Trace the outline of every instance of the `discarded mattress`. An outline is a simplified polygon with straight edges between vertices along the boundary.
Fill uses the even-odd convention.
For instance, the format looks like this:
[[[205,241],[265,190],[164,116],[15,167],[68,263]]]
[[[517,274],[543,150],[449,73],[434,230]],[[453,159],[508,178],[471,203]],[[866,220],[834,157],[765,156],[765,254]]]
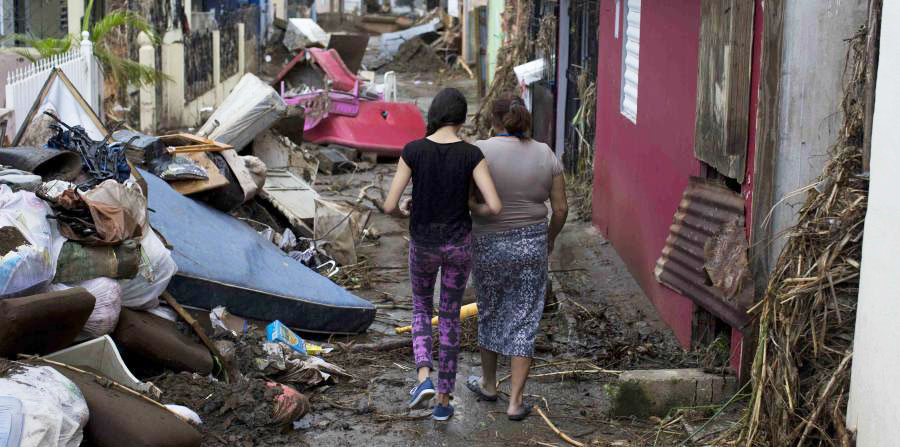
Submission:
[[[241,79],[219,108],[214,112],[197,134],[213,140],[233,146],[235,151],[240,151],[251,142],[259,134],[268,129],[283,116],[286,106],[280,95],[268,85],[252,74],[247,72]]]
[[[372,304],[353,295],[287,255],[243,222],[181,195],[160,179],[144,171],[139,171],[148,184],[149,207],[154,210],[150,217],[151,223],[172,246],[172,255],[179,268],[167,288],[183,305],[208,310],[222,306],[243,317],[264,321],[280,320],[292,328],[307,332],[352,334],[365,331],[374,319],[375,309]]]
[[[361,150],[389,156],[399,156],[403,148],[407,143],[425,136],[425,122],[417,106],[410,103],[392,103],[380,101],[360,102],[360,113],[355,117],[332,115],[304,134],[304,140],[316,144],[338,144],[355,148]]]

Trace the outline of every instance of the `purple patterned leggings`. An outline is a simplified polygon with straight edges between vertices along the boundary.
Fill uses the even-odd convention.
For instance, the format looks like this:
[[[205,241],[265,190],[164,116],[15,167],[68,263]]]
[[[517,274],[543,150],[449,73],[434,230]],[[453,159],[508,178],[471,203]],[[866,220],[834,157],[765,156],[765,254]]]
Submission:
[[[436,276],[440,267],[441,273],[441,289],[439,309],[439,338],[440,344],[437,392],[447,394],[452,392],[455,385],[460,339],[460,321],[459,314],[462,300],[471,268],[471,236],[467,236],[463,241],[439,246],[419,246],[410,241],[409,248],[409,267],[413,298],[412,339],[416,368],[427,367],[433,371],[432,354],[432,333],[431,320],[433,316],[433,299]]]

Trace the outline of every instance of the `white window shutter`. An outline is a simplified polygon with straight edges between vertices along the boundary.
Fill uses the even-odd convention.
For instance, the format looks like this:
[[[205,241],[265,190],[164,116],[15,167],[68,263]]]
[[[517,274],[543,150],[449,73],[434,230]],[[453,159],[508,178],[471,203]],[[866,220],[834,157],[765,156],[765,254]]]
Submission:
[[[620,109],[621,113],[635,123],[637,118],[638,94],[638,81],[640,38],[640,24],[641,0],[625,0],[625,20],[623,34],[622,79],[620,101]]]

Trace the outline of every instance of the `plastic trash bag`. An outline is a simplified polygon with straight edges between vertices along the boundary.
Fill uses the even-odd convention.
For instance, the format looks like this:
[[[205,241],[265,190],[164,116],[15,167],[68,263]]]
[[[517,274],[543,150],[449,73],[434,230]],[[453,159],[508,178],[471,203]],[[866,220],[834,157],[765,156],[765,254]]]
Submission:
[[[122,307],[141,310],[148,310],[159,306],[159,298],[167,287],[172,277],[177,271],[177,267],[169,251],[154,231],[149,230],[141,241],[141,259],[138,274],[135,278],[127,280],[119,280],[123,290]]]
[[[9,440],[4,444],[16,447],[79,447],[83,438],[83,430],[88,420],[89,412],[86,402],[80,390],[74,383],[51,367],[41,366],[21,366],[15,368],[4,377],[0,377],[0,396],[5,396],[19,400],[18,413],[13,401],[6,399],[6,406],[0,401],[0,441],[3,441],[3,420],[7,420],[14,424],[21,423],[19,442],[10,444]],[[13,425],[8,432],[13,433]],[[4,418],[3,413],[9,416]]]
[[[23,296],[44,288],[50,283],[56,272],[56,263],[65,239],[59,232],[56,223],[46,218],[53,215],[49,206],[33,193],[26,191],[12,192],[8,185],[0,185],[0,234],[13,235],[25,242],[15,247],[10,247],[8,252],[0,254],[0,298]]]
[[[88,191],[80,194],[82,198],[87,205],[97,229],[98,236],[103,243],[116,244],[129,239],[140,237],[148,232],[147,207],[147,201],[138,185],[134,182],[120,183],[114,180],[107,180]]]
[[[82,330],[80,338],[86,339],[99,337],[111,333],[115,328],[118,321],[122,306],[122,288],[118,281],[108,278],[103,277],[70,284],[51,284],[48,291],[60,291],[75,287],[81,287],[85,289],[95,297],[95,304],[94,309]]]

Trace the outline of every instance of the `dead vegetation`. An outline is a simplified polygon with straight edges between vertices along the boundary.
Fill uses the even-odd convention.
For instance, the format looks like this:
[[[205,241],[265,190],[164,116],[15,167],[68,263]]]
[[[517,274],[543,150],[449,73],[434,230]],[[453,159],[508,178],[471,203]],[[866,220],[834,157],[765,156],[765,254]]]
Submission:
[[[480,139],[484,139],[489,136],[491,128],[491,108],[495,100],[504,94],[517,89],[518,83],[513,67],[526,63],[529,49],[529,43],[533,41],[528,34],[528,26],[532,13],[532,3],[524,0],[508,0],[502,16],[502,29],[504,30],[505,40],[503,45],[497,56],[497,63],[493,81],[486,96],[482,100],[480,108],[474,119],[475,129],[475,135]]]
[[[754,445],[848,446],[853,444],[844,419],[848,397],[864,222],[867,206],[868,178],[862,174],[862,147],[865,107],[863,96],[867,66],[865,56],[866,33],[862,31],[849,41],[846,91],[842,106],[844,124],[831,158],[817,182],[797,192],[807,194],[796,225],[787,231],[787,243],[770,278],[764,298],[753,310],[759,317],[759,343],[752,370],[753,394],[739,434],[733,433],[725,444]]]
[[[582,70],[579,76],[577,85],[580,103],[579,108],[574,117],[571,124],[577,138],[577,155],[569,185],[578,216],[582,221],[590,221],[592,217],[593,165],[595,153],[594,149],[593,132],[588,132],[595,127],[596,99],[596,83],[586,70]]]

